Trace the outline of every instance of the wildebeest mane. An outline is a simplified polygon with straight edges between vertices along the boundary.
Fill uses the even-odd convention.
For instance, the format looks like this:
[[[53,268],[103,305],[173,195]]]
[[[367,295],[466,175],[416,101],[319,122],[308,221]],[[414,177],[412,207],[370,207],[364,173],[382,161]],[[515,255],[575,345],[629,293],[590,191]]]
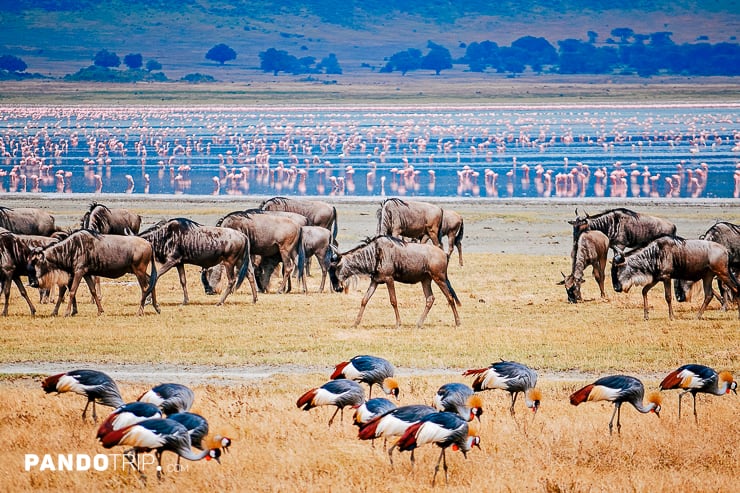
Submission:
[[[740,235],[740,226],[736,225],[736,224],[725,221],[720,221],[718,220],[703,234],[698,238],[703,239],[711,232],[717,229],[718,225],[723,225],[732,230],[735,234]]]
[[[260,209],[256,208],[234,211],[227,214],[221,218],[217,221],[216,226],[222,226],[223,222],[226,218],[233,217],[237,217],[248,218],[252,215],[257,214],[265,214],[266,212]]]
[[[620,213],[634,217],[638,217],[638,213],[629,209],[625,208],[613,208],[615,209],[610,209],[597,214],[592,216],[588,215],[585,217],[588,219],[595,219],[609,214]]]
[[[138,235],[143,237],[148,235],[152,235],[155,231],[161,229],[167,224],[174,221],[178,223],[183,231],[187,231],[202,226],[197,222],[187,218],[173,218],[171,219],[163,219],[158,222],[139,234]]]
[[[286,205],[288,200],[286,197],[279,196],[277,197],[273,197],[262,202],[260,206],[260,210],[261,209],[266,205],[269,203],[273,203],[277,204]]]
[[[380,208],[376,212],[376,217],[378,224],[377,230],[378,236],[383,230],[387,230],[390,225],[390,221],[392,221],[392,216],[386,213],[386,207],[391,204],[398,206],[404,206],[408,207],[408,203],[399,198],[392,197],[382,200]]]

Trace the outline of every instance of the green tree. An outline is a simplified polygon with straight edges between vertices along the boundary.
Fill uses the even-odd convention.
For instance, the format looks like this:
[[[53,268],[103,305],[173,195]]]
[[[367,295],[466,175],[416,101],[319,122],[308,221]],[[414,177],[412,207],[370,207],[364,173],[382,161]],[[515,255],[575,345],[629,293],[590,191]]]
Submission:
[[[381,70],[381,72],[391,72],[395,70],[401,71],[402,75],[406,75],[407,71],[414,70],[420,69],[422,56],[421,51],[417,49],[410,48],[405,51],[399,52],[392,55],[385,66]]]
[[[342,74],[342,70],[337,58],[334,53],[330,53],[327,57],[323,58],[317,67],[319,70],[323,70],[326,74]]]
[[[620,38],[620,43],[624,44],[628,43],[629,39],[634,35],[634,31],[630,28],[622,27],[620,28],[616,28],[612,30],[610,34],[615,37]]]
[[[110,52],[104,49],[95,54],[94,59],[94,65],[97,66],[107,68],[118,67],[121,63],[120,59],[115,52]]]
[[[260,52],[259,56],[261,60],[260,67],[264,72],[273,72],[273,76],[277,76],[280,71],[287,72],[293,72],[298,62],[295,56],[291,55],[286,51],[273,48],[270,48],[264,52]]]
[[[6,55],[8,54],[0,56],[0,70],[5,70],[9,72],[22,72],[26,70],[27,64],[21,59],[12,55]]]
[[[151,59],[147,61],[146,66],[146,70],[150,72],[153,71],[159,70],[163,69],[161,63],[153,59]]]
[[[237,56],[236,52],[226,44],[221,43],[214,46],[206,53],[205,58],[211,60],[215,61],[222,65],[227,61],[235,60]]]
[[[434,70],[436,75],[440,74],[441,70],[452,68],[452,58],[448,49],[431,41],[428,41],[427,46],[431,50],[421,59],[421,68]]]
[[[142,55],[137,53],[138,54],[127,54],[124,58],[124,63],[129,69],[136,70],[141,68],[143,64],[143,59]]]

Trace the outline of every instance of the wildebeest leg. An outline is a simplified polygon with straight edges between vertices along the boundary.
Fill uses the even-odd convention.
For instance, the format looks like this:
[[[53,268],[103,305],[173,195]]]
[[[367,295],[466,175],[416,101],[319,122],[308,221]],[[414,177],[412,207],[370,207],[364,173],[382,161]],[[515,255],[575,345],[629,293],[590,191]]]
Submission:
[[[289,251],[280,250],[281,259],[283,264],[283,279],[277,293],[285,293],[286,288],[290,279],[290,277],[294,269],[294,263]]]
[[[187,305],[189,302],[189,298],[187,290],[187,284],[184,265],[182,263],[178,263],[176,266],[178,273],[181,285],[183,292],[183,305]]]
[[[656,285],[658,281],[655,281],[651,283],[644,286],[642,290],[643,299],[644,313],[644,320],[648,320],[649,319],[648,312],[648,302],[647,293],[648,293],[650,289]],[[669,312],[670,314],[670,309]]]
[[[386,283],[389,295],[390,302],[394,310],[395,315],[396,319],[396,329],[400,328],[401,323],[400,316],[397,304],[397,298],[393,279],[388,279]]]
[[[225,272],[226,272],[228,281],[226,289],[223,290],[222,295],[217,305],[218,306],[223,305],[227,296],[233,292],[236,281],[236,277],[234,272],[235,268],[234,264],[228,265],[223,262]]]
[[[714,272],[717,276],[719,280],[724,286],[726,291],[730,290],[734,298],[738,299],[738,295],[740,295],[740,287],[735,283],[733,278],[729,274],[729,268],[727,271],[723,272],[720,270]],[[738,300],[738,317],[740,318],[740,300]],[[725,297],[728,295],[725,293]]]
[[[704,298],[703,302],[696,316],[697,319],[701,319],[704,311],[713,298],[714,296],[713,290],[711,285],[714,277],[713,274],[705,277],[702,281],[703,282]]]
[[[417,323],[417,328],[422,328],[425,319],[428,313],[433,305],[435,299],[431,287],[431,279],[428,278],[421,281],[422,286],[425,298],[425,307]]]
[[[594,277],[598,284],[600,289],[600,298],[606,298],[604,283],[605,285],[605,275],[606,257],[604,259],[597,262],[592,266],[593,272]]]
[[[458,326],[461,324],[459,316],[456,305],[455,299],[449,289],[446,280],[438,277],[433,277],[433,279],[440,289],[447,300],[452,310],[454,317],[455,321],[455,325]]]
[[[371,279],[371,282],[366,293],[361,301],[361,307],[353,326],[357,327],[360,323],[363,313],[368,302],[374,293],[377,287],[377,282]]]
[[[95,287],[95,281],[94,277],[89,275],[85,275],[84,278],[87,284],[89,289],[98,309],[98,315],[101,315],[104,311],[101,304],[100,299]]]
[[[669,319],[674,321],[674,317],[672,307],[672,294],[671,278],[663,281],[664,287],[664,293],[665,299],[667,303],[669,311]]]
[[[75,273],[71,283],[69,287],[70,295],[69,293],[70,298],[68,304],[67,309],[65,312],[65,317],[70,316],[72,309],[72,300],[76,298],[76,293],[80,283],[82,279],[82,274],[78,273]]]
[[[35,315],[36,310],[30,299],[24,286],[20,278],[16,276],[13,280],[18,288],[20,293],[27,303],[31,311],[31,315]],[[5,307],[3,313],[4,316],[7,315],[8,303],[10,287],[10,283],[9,281],[5,283],[8,287],[5,298]]]
[[[319,290],[320,294],[324,291],[326,276],[327,278],[328,267],[329,267],[327,262],[325,262],[325,257],[318,257],[317,255],[317,260],[319,264],[322,271],[322,275]]]

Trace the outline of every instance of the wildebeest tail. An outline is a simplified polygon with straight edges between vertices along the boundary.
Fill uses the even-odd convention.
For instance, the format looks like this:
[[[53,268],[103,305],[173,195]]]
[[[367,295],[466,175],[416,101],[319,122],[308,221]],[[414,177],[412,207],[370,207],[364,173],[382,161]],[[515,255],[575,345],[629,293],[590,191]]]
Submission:
[[[457,306],[461,306],[461,303],[458,297],[449,280],[448,278],[445,282],[451,294],[457,305]]]
[[[740,280],[739,282],[736,276],[735,276],[733,268],[730,267],[728,262],[728,271],[730,279],[733,281],[734,285],[735,285],[733,290],[735,295],[736,296],[740,294]]]
[[[463,238],[464,232],[464,222],[461,222],[460,226],[456,234],[454,241],[454,245],[458,247],[459,248],[461,244]]]
[[[444,213],[444,209],[442,209],[442,211],[438,225],[437,237],[440,245],[442,244],[443,236],[443,229]]]
[[[336,239],[338,232],[338,218],[337,214],[336,207],[332,207],[333,215],[332,239],[331,245],[335,245],[337,244]]]
[[[149,279],[149,284],[147,289],[145,293],[145,297],[149,297],[153,291],[155,287],[158,276],[155,261],[155,255],[153,246],[152,246],[151,269],[151,273]]]
[[[302,228],[299,228],[298,251],[297,265],[298,273],[297,278],[299,281],[303,278],[305,274],[304,269],[305,269],[306,259],[305,250],[302,237],[303,236],[303,232]]]
[[[253,267],[251,261],[251,248],[249,239],[245,236],[245,251],[241,266],[238,274],[237,281],[234,288],[234,291],[238,290],[242,283],[244,279],[251,270],[253,274]]]

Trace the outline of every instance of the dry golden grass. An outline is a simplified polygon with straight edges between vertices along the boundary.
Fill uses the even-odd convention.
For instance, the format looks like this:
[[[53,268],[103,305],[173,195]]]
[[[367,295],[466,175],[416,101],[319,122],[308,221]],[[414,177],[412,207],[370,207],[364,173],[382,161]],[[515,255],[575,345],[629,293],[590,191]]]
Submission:
[[[161,367],[177,367],[195,382],[197,411],[208,417],[214,431],[224,431],[236,441],[221,463],[186,463],[187,471],[169,474],[159,483],[151,470],[147,485],[128,472],[24,472],[24,454],[106,453],[94,440],[96,426],[79,418],[85,399],[77,395],[45,396],[38,377],[8,377],[0,382],[0,439],[5,445],[0,453],[0,491],[154,490],[281,491],[429,491],[437,447],[420,448],[413,471],[405,453],[391,467],[379,441],[374,447],[358,440],[347,416],[329,429],[326,424],[333,409],[297,410],[294,402],[303,392],[325,382],[333,365],[361,352],[383,356],[397,364],[402,388],[401,404],[430,403],[438,386],[449,381],[466,381],[459,374],[464,368],[483,367],[500,358],[522,361],[539,370],[544,402],[535,420],[519,403],[515,420],[508,415],[508,396],[501,392],[484,393],[485,412],[480,429],[483,451],[473,450],[465,461],[460,453],[449,453],[449,490],[640,491],[735,491],[738,460],[738,397],[699,396],[700,423],[696,425],[689,412],[677,421],[677,393],[665,393],[662,419],[624,407],[622,436],[609,436],[607,425],[613,407],[592,402],[573,408],[567,395],[600,374],[623,373],[640,376],[651,390],[667,372],[684,363],[698,362],[738,374],[739,337],[737,311],[721,312],[714,302],[701,321],[694,320],[699,301],[675,306],[678,320],[669,321],[661,286],[651,292],[651,319],[643,322],[640,290],[624,295],[609,291],[609,300],[601,301],[592,278],[582,287],[587,303],[567,305],[563,288],[555,284],[569,265],[568,257],[488,254],[469,254],[464,268],[450,265],[450,279],[461,300],[462,327],[454,328],[452,314],[435,286],[436,302],[423,329],[414,327],[423,305],[420,285],[397,287],[403,327],[397,331],[385,288],[378,288],[358,329],[351,326],[368,282],[362,280],[350,294],[263,294],[253,306],[246,285],[220,308],[201,290],[196,269],[188,268],[191,305],[181,306],[182,295],[175,272],[166,274],[157,286],[163,314],[157,316],[149,305],[144,317],[135,317],[139,289],[128,279],[103,283],[105,315],[98,317],[83,288],[81,314],[72,318],[48,318],[51,307],[43,304],[33,319],[14,290],[9,318],[3,319],[1,363],[28,362],[68,362],[70,367],[126,369],[121,363],[152,364],[152,381]],[[269,377],[226,386],[218,376],[219,368],[273,367]],[[126,400],[133,400],[151,385],[147,382],[121,380],[119,384]],[[316,269],[309,286],[315,291],[319,280]],[[165,462],[171,465],[175,456],[166,453]]]
[[[220,465],[210,462],[186,462],[183,472],[166,472],[164,480],[158,482],[150,465],[146,485],[131,471],[75,472],[23,471],[24,454],[102,454],[121,450],[105,450],[94,440],[96,426],[79,418],[84,398],[74,395],[44,396],[36,379],[26,378],[3,383],[3,403],[0,409],[4,447],[0,454],[0,486],[5,491],[98,491],[102,490],[211,491],[431,491],[432,470],[439,453],[437,447],[427,446],[418,449],[416,465],[412,470],[406,453],[396,454],[395,465],[391,466],[379,440],[373,449],[370,443],[359,441],[347,415],[328,429],[327,422],[332,409],[319,408],[303,413],[293,404],[300,393],[323,382],[324,374],[275,376],[252,384],[227,387],[214,385],[196,386],[195,410],[208,417],[214,431],[225,432],[234,439],[230,454],[225,454]],[[437,490],[462,491],[737,491],[735,472],[740,459],[737,444],[737,398],[699,396],[700,423],[696,425],[690,415],[677,420],[675,393],[666,396],[662,418],[640,414],[627,405],[623,410],[621,435],[610,436],[606,428],[612,409],[611,405],[586,403],[574,409],[567,400],[577,383],[571,382],[543,381],[542,386],[546,400],[535,419],[519,405],[514,419],[508,414],[508,396],[498,391],[483,394],[485,409],[479,429],[482,450],[474,449],[465,461],[460,453],[448,451],[449,487],[440,475]],[[405,377],[402,404],[430,402],[437,386],[451,379],[438,376]],[[146,385],[121,382],[123,395],[133,397],[146,390]],[[174,461],[173,454],[164,454],[165,472]]]

